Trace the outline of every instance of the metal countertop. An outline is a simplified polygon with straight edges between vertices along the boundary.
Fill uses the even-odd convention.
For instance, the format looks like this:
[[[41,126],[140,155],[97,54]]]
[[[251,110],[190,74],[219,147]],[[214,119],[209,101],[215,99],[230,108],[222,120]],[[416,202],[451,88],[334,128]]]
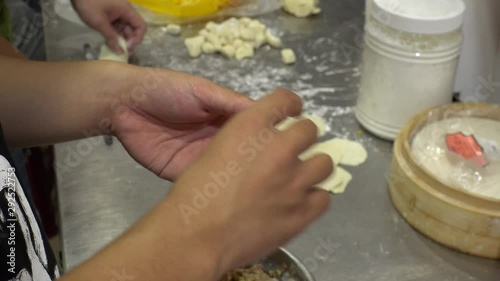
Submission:
[[[354,177],[345,194],[333,197],[332,206],[325,215],[287,246],[312,272],[318,281],[354,280],[359,281],[464,281],[472,280],[500,281],[500,262],[476,258],[455,252],[431,241],[410,227],[397,213],[390,201],[386,182],[391,156],[392,143],[379,140],[362,131],[355,120],[353,112],[360,75],[359,66],[363,44],[364,0],[359,0],[322,1],[323,13],[318,17],[307,19],[296,19],[280,11],[259,18],[282,36],[286,46],[294,49],[299,57],[295,66],[286,66],[281,63],[279,51],[270,49],[259,50],[255,59],[241,62],[227,60],[219,56],[204,57],[193,60],[189,58],[180,38],[167,35],[161,27],[150,28],[144,42],[135,52],[135,62],[140,65],[169,68],[204,76],[255,98],[281,86],[292,89],[305,99],[305,110],[327,119],[330,129],[327,137],[343,137],[361,142],[369,151],[369,160],[362,166],[350,169]],[[58,166],[58,191],[64,267],[68,270],[83,262],[119,235],[155,205],[167,192],[171,184],[160,179],[134,162],[117,141],[111,146],[106,146],[101,138],[60,144],[55,147]],[[97,33],[63,19],[54,13],[53,0],[44,2],[45,30],[48,60],[83,60],[82,46],[86,42],[96,46],[103,41]],[[200,26],[195,24],[183,30],[182,36],[192,36]]]

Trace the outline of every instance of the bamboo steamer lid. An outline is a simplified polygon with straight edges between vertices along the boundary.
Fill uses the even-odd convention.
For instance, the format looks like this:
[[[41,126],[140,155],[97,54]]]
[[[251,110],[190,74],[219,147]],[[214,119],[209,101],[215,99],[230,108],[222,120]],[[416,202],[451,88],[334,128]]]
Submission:
[[[449,118],[466,117],[475,117],[500,121],[500,106],[486,104],[454,104],[431,109],[414,117],[398,136],[394,145],[394,154],[391,166],[391,171],[388,183],[390,196],[397,210],[412,226],[425,235],[437,242],[454,249],[472,255],[500,260],[500,200],[471,193],[464,189],[446,185],[434,177],[426,170],[417,164],[413,155],[411,143],[415,134],[431,123]]]

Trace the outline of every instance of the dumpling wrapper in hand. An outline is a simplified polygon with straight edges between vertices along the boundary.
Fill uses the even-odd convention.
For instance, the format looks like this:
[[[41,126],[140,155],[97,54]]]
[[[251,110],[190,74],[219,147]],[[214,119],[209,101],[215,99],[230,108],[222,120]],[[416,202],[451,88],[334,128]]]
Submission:
[[[284,131],[288,129],[298,122],[304,120],[308,119],[312,121],[316,126],[318,129],[318,137],[324,136],[325,135],[327,126],[324,120],[320,117],[307,114],[303,114],[297,117],[290,117],[284,120],[283,121],[276,125],[276,129],[281,130],[279,131]]]
[[[100,51],[99,60],[107,60],[120,62],[124,63],[128,63],[129,54],[128,53],[127,44],[126,40],[122,37],[119,37],[119,45],[122,49],[124,53],[118,54],[116,53],[112,50],[105,44],[101,47]]]

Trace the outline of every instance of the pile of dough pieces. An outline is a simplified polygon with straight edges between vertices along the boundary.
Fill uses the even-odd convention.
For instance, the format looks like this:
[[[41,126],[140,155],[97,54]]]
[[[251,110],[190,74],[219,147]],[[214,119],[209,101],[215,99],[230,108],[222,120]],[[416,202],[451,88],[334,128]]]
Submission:
[[[317,0],[282,0],[282,6],[284,10],[293,15],[297,17],[304,18],[313,15],[319,14],[322,10],[316,5],[318,5]]]
[[[283,44],[281,39],[270,31],[266,25],[257,20],[244,17],[239,19],[235,18],[231,18],[219,24],[212,22],[208,22],[203,30],[201,30],[197,36],[185,39],[184,43],[191,57],[199,57],[202,53],[207,54],[220,53],[229,58],[233,58],[240,60],[253,57],[256,50],[267,44],[275,48],[281,48]],[[296,60],[295,53],[290,49],[284,49],[282,52],[282,61],[287,64],[293,64]]]
[[[337,165],[358,166],[366,162],[368,155],[366,149],[359,143],[343,139],[335,138],[327,141],[315,144],[298,157],[302,160],[306,160],[310,159],[316,155],[324,153],[330,156],[335,166],[333,173],[324,181],[316,186],[318,187],[335,194],[344,193],[348,185],[352,179],[352,175],[347,171]],[[324,136],[326,132],[326,123],[319,117],[318,117],[305,114],[296,118],[289,118],[277,125],[276,128],[281,131],[286,130],[298,122],[305,119],[310,119],[318,128],[318,136]]]

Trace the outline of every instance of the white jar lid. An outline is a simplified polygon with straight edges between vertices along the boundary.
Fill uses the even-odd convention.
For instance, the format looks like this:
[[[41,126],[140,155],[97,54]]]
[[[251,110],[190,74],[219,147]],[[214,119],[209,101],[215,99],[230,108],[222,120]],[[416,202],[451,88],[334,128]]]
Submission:
[[[373,5],[371,13],[375,19],[395,29],[411,33],[428,34],[439,34],[454,31],[460,28],[464,22],[465,5],[462,0],[373,0]]]

